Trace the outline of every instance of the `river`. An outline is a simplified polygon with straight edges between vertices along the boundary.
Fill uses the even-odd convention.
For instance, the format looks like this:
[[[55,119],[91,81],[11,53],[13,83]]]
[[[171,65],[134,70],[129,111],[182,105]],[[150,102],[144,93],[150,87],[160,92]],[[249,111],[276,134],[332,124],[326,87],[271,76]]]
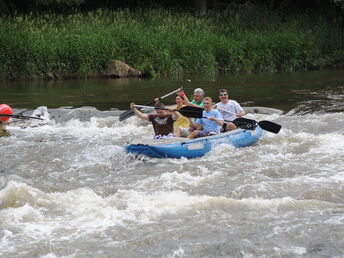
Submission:
[[[0,137],[0,257],[248,257],[344,257],[344,73],[340,71],[319,71],[317,72],[224,76],[214,78],[198,77],[180,80],[94,80],[50,82],[0,82],[0,102],[9,104],[18,112],[23,111],[27,115],[47,109],[50,114],[44,122],[32,121],[7,125],[12,137]],[[124,152],[123,145],[134,138],[140,138],[152,133],[152,127],[134,116],[120,123],[117,117],[127,108],[130,101],[143,104],[182,86],[190,96],[194,88],[199,87],[216,100],[219,88],[229,88],[230,97],[257,113],[248,113],[247,118],[271,121],[282,125],[282,129],[277,135],[266,131],[258,143],[250,147],[237,149],[229,145],[220,145],[203,157],[195,159],[172,159],[134,158]],[[164,103],[173,104],[173,98],[167,98]]]

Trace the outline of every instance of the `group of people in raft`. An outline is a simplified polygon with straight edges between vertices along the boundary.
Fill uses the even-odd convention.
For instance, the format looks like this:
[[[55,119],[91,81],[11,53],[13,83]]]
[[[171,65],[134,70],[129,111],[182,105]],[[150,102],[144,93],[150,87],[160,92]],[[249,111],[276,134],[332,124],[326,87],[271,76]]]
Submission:
[[[156,114],[145,114],[143,113],[135,107],[135,103],[131,103],[130,106],[135,115],[144,120],[150,121],[153,126],[155,135],[154,138],[157,139],[175,137],[185,137],[190,139],[218,134],[236,129],[235,123],[229,122],[239,117],[245,116],[245,112],[238,102],[229,99],[228,92],[226,89],[219,90],[219,97],[220,101],[214,105],[210,97],[205,97],[204,92],[201,88],[196,88],[193,95],[194,99],[190,102],[182,89],[176,94],[175,101],[177,105],[172,107],[168,110],[164,109],[164,105],[157,97],[155,106]],[[204,118],[199,118],[195,119],[185,117],[175,110],[185,106],[192,106],[204,108],[203,115]]]
[[[140,118],[151,122],[153,126],[155,135],[155,139],[175,137],[186,137],[190,139],[218,134],[224,132],[236,129],[235,123],[229,122],[239,117],[245,116],[245,111],[236,100],[229,100],[228,95],[228,91],[224,89],[219,90],[219,97],[220,101],[214,106],[211,97],[204,97],[204,91],[200,88],[196,88],[193,95],[194,99],[190,102],[185,93],[181,90],[176,94],[175,99],[176,105],[168,110],[158,108],[164,108],[164,104],[157,98],[155,101],[156,114],[145,114],[141,112],[135,107],[135,103],[131,103],[130,107],[136,115]],[[185,106],[192,106],[204,108],[203,114],[203,118],[194,119],[185,117],[175,110]],[[0,118],[0,136],[9,136],[10,134],[4,129],[3,124],[7,118]],[[8,105],[1,105],[3,109]]]

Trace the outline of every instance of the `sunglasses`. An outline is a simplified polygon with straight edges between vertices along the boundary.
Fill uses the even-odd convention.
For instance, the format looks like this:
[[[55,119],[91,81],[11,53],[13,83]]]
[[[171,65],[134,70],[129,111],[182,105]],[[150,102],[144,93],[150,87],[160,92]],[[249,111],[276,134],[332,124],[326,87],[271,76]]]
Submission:
[[[220,97],[229,95],[227,94],[220,94]]]

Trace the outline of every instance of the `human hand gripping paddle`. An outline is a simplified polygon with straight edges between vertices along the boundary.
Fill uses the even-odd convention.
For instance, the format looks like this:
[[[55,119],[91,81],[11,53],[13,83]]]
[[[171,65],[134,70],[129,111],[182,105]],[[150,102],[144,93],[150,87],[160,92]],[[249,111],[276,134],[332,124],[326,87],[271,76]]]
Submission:
[[[281,125],[275,123],[270,121],[260,121],[258,122],[254,120],[245,118],[238,118],[233,121],[224,120],[227,122],[232,122],[234,123],[240,128],[251,130],[255,130],[254,129],[257,123],[262,129],[277,134],[280,130],[281,129]],[[139,105],[135,105],[135,107],[143,108],[158,109],[174,111],[177,111],[184,116],[188,117],[197,118],[209,118],[207,117],[203,117],[203,113],[204,109],[202,108],[190,106],[185,106],[179,109],[172,110],[167,108],[157,108],[150,106]],[[218,108],[216,108],[222,111],[230,113],[236,115],[236,114],[229,111]]]
[[[246,124],[250,126],[246,126],[248,130],[249,129],[251,124],[253,128],[255,124],[258,124],[261,128],[265,130],[276,134],[280,131],[281,127],[282,126],[273,122],[264,120],[262,121],[257,122],[257,121],[250,119],[239,117],[232,121],[224,120],[227,122],[231,122],[235,124],[236,126],[240,127]],[[237,114],[217,107],[218,110],[229,113],[233,115],[237,115]]]
[[[186,117],[201,118],[203,117],[203,109],[201,108],[190,106],[185,106],[179,109],[173,109],[156,107],[143,105],[135,105],[137,104],[133,105],[137,108],[144,108],[153,109],[166,110],[174,112],[177,111],[182,115]]]
[[[129,109],[125,111],[119,116],[119,120],[120,122],[125,120],[130,117],[134,115],[134,114],[133,110]],[[178,89],[171,92],[159,98],[160,100],[165,98],[176,93],[177,92],[181,90],[181,88],[178,88]],[[148,106],[156,103],[154,99],[153,101],[146,104],[142,107],[155,108],[151,106]],[[139,110],[141,109],[140,105],[135,105]]]

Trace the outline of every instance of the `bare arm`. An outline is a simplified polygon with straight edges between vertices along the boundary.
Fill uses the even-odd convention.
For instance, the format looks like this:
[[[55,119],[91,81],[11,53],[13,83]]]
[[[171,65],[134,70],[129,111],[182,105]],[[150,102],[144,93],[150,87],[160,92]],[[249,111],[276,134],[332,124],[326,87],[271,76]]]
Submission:
[[[180,117],[180,113],[174,110],[175,109],[169,109],[171,110],[166,110],[167,115],[168,114],[171,114],[172,115],[172,119],[175,121],[176,120]]]
[[[186,96],[186,94],[184,97],[185,105],[190,106],[201,108],[204,108],[200,106],[189,101],[189,100]]]
[[[189,101],[189,100],[185,94],[183,96],[185,104],[185,105],[190,106],[198,107],[199,108],[203,108],[199,106]]]
[[[172,118],[173,120],[177,120],[180,116],[180,113],[178,112],[172,112]]]
[[[238,117],[242,117],[246,115],[246,112],[244,110],[239,113],[235,115]]]
[[[196,124],[192,118],[189,118],[189,122],[191,130],[192,129],[201,130],[202,126],[201,124]]]
[[[140,111],[136,108],[134,103],[131,103],[130,105],[130,109],[132,109],[132,110],[135,114],[135,115],[144,120],[149,121],[148,114],[145,114]]]
[[[183,96],[185,104],[185,105],[190,106],[190,104],[192,104],[189,100],[185,93],[184,92]]]
[[[212,116],[213,117],[209,117],[208,119],[216,122],[217,124],[222,126],[224,122],[223,120],[217,119],[216,118]]]

